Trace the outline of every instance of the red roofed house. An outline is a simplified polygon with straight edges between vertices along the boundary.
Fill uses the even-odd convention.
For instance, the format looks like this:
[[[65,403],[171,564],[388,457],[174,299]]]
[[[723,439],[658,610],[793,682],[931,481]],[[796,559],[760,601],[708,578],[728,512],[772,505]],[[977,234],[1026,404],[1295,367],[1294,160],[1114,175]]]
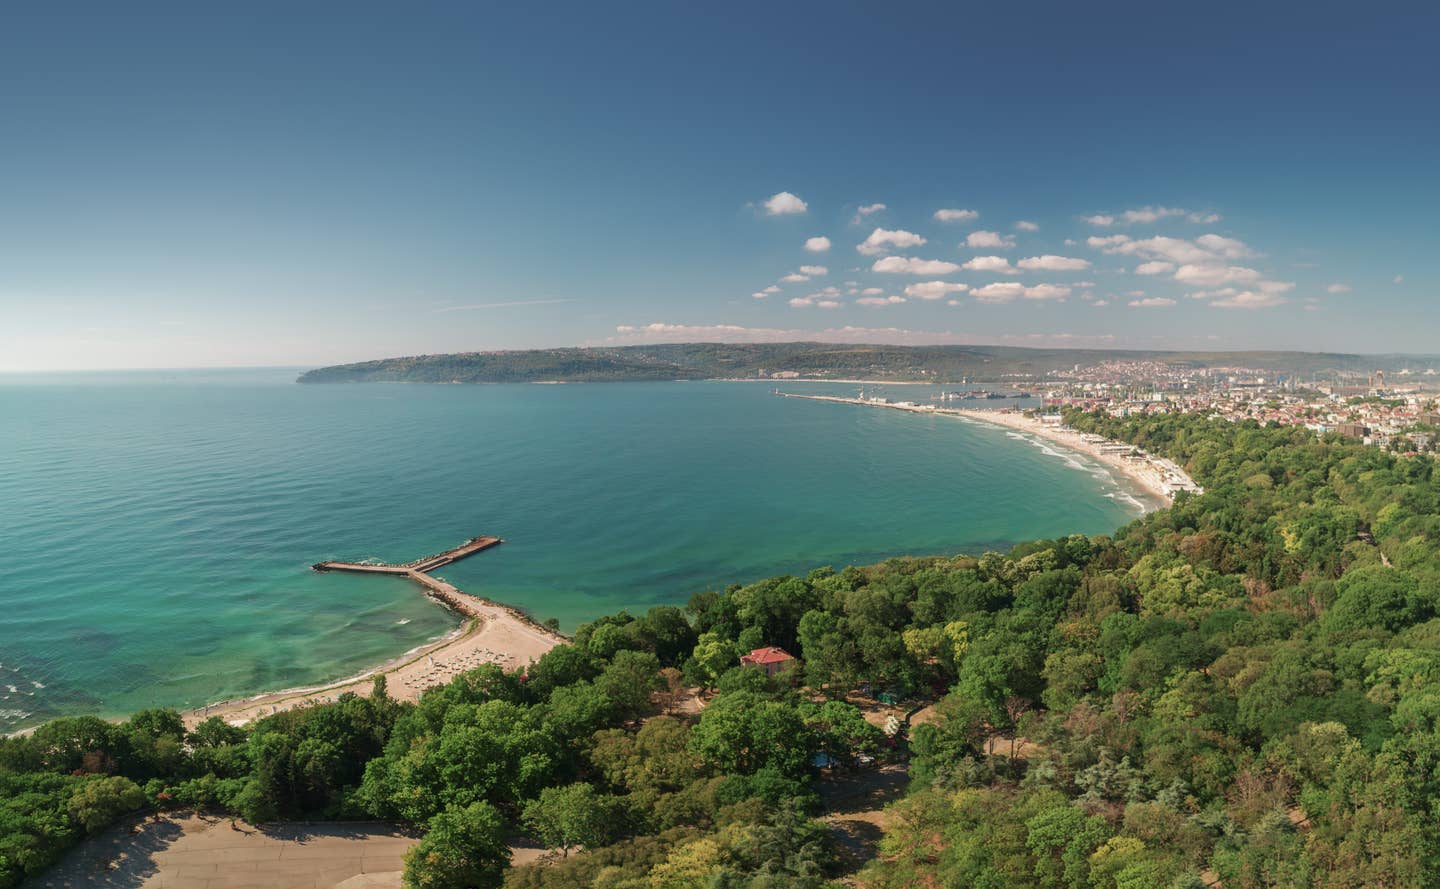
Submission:
[[[777,647],[756,648],[748,654],[740,656],[740,665],[745,666],[758,666],[769,676],[774,676],[795,661],[794,657],[782,649]]]

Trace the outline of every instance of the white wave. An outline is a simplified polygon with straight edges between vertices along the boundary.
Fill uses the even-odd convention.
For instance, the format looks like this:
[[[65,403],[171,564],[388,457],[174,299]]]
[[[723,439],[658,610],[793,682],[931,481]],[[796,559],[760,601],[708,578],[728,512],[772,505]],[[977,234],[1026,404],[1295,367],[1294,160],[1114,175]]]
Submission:
[[[1129,493],[1124,491],[1118,491],[1105,494],[1106,497],[1131,507],[1143,513],[1145,510],[1145,505]]]
[[[1041,443],[1039,446],[1042,453],[1049,456],[1061,459],[1067,467],[1074,469],[1085,471],[1089,469],[1086,465],[1080,462],[1068,454],[1059,452]]]

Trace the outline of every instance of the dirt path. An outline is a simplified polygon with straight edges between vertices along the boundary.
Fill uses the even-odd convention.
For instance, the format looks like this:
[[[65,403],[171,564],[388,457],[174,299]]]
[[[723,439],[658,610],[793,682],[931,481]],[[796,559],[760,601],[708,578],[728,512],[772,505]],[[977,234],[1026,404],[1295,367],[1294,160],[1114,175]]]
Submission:
[[[893,764],[822,780],[816,785],[826,812],[822,817],[846,861],[845,875],[852,874],[874,857],[887,824],[884,807],[904,795],[908,779],[907,767],[902,764]]]

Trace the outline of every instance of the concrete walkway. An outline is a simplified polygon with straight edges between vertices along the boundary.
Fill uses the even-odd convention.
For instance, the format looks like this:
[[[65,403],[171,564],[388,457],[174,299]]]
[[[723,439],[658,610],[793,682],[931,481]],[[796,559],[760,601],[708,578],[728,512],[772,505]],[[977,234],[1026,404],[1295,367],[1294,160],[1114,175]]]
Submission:
[[[80,845],[49,872],[26,884],[26,889],[212,889],[393,889],[400,888],[404,853],[419,837],[386,823],[357,823],[279,824],[258,828],[240,822],[233,831],[229,820],[186,815],[154,821],[126,822]]]

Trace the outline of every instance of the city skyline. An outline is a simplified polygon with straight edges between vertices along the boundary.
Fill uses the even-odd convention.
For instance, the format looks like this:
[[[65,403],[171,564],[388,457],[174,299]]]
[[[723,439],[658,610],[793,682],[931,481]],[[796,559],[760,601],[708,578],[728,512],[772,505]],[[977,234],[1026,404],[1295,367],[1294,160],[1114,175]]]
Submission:
[[[1396,6],[1361,20],[1337,4],[1294,11],[1223,5],[1185,19],[1142,5],[963,10],[921,3],[896,11],[812,4],[705,11],[669,7],[393,10],[362,4],[334,14],[260,7],[243,15],[156,4],[79,16],[28,10],[0,38],[0,105],[8,130],[0,203],[0,370],[324,364],[414,354],[577,345],[776,340],[1146,349],[1433,352],[1440,321],[1432,306],[1440,268],[1430,243],[1438,122],[1425,111],[1440,75],[1426,41],[1434,10]]]

